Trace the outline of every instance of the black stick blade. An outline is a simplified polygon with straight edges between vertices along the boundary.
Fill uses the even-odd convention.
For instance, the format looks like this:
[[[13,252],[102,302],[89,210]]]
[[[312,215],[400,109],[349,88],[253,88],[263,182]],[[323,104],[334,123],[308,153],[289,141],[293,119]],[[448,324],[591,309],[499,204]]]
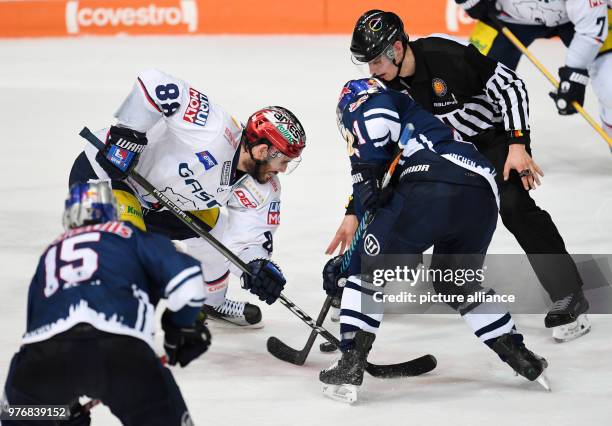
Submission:
[[[305,354],[301,351],[296,350],[290,347],[283,342],[279,339],[272,336],[267,341],[267,350],[275,357],[283,361],[291,363],[295,365],[303,365],[306,359],[307,353]]]
[[[383,365],[377,365],[369,363],[366,368],[367,372],[374,377],[385,378],[410,377],[422,375],[435,369],[437,365],[437,359],[432,355],[428,354],[412,360],[397,364]]]

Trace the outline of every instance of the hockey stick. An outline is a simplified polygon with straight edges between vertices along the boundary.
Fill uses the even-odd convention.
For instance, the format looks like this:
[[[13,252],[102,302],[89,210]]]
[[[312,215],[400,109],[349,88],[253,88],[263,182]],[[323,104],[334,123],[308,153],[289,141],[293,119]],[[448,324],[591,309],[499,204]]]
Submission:
[[[241,259],[228,249],[195,220],[133,169],[130,173],[130,177],[144,189],[159,201],[162,205],[168,209],[187,226],[199,236],[205,240],[237,267],[246,274],[251,275],[251,273],[247,266]],[[319,334],[336,346],[339,346],[339,341],[327,330],[321,326],[317,325],[315,321],[289,299],[281,293],[279,297],[280,302]],[[408,362],[386,366],[373,366],[379,377],[403,376],[405,372],[415,368],[423,368],[423,358],[429,357],[434,358],[430,355],[425,356]],[[99,150],[104,149],[104,143],[100,140],[85,126],[79,134],[93,145]],[[426,366],[431,367],[431,360]]]
[[[551,83],[555,88],[559,88],[559,82],[529,50],[492,12],[488,17],[518,50],[528,58]],[[578,112],[605,141],[612,149],[612,138],[610,138],[602,128],[582,106],[577,102],[573,100],[572,105]]]
[[[313,345],[316,338],[317,332],[313,330],[310,335],[303,349],[299,350],[292,348],[274,336],[270,337],[267,342],[267,348],[270,353],[277,358],[296,365],[303,365]],[[367,211],[362,217],[351,243],[348,249],[343,255],[342,263],[340,269],[341,273],[346,271],[349,265],[351,257],[355,251],[359,242],[372,218],[371,212]],[[400,376],[412,376],[422,374],[432,370],[436,365],[436,359],[431,355],[427,355],[418,359],[422,367],[418,369],[410,369]],[[401,157],[402,151],[395,157],[384,176],[381,187],[385,188],[389,183],[397,165]],[[399,145],[402,147],[407,144],[414,130],[414,126],[410,123],[408,123],[400,136]],[[327,296],[317,319],[317,325],[321,325],[330,309],[332,298]],[[367,372],[376,377],[381,377],[381,372],[376,369],[374,365],[368,365]],[[332,347],[339,347],[328,340]],[[386,375],[383,371],[382,376]]]
[[[305,345],[302,350],[297,350],[289,346],[279,339],[273,336],[270,337],[267,342],[267,348],[270,353],[277,358],[295,365],[303,365],[316,339],[317,332],[314,329],[310,334]],[[350,245],[343,255],[342,263],[340,269],[341,273],[345,272],[349,265],[351,257],[371,220],[372,216],[370,211],[366,211],[358,225]],[[387,186],[401,156],[401,151],[396,156],[390,165],[384,177],[381,185],[383,188]],[[322,324],[331,306],[332,297],[327,296],[317,318],[317,326]],[[400,136],[400,144],[405,145],[413,132],[414,127],[407,125],[405,129]],[[332,352],[338,345],[334,345],[331,350]]]

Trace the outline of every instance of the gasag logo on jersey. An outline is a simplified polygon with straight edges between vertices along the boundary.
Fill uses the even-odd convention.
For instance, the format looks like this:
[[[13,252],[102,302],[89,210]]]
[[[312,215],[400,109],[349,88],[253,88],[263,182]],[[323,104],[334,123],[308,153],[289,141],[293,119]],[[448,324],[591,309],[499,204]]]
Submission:
[[[204,189],[201,183],[194,177],[195,175],[193,171],[189,167],[188,163],[179,163],[178,175],[185,179],[184,180],[185,185],[190,189],[192,194],[197,198],[206,204],[207,208],[212,208],[220,204],[215,200],[215,198],[208,194]],[[195,205],[196,205],[194,201],[188,200]]]
[[[201,151],[203,152],[196,153],[196,155],[199,160],[203,165],[206,171],[212,168],[218,164],[217,160],[214,157],[209,151]]]
[[[269,211],[268,212],[267,223],[270,225],[279,225],[280,223],[280,201],[275,201],[270,203]]]
[[[183,117],[184,121],[201,126],[205,126],[210,110],[209,102],[207,96],[192,88],[189,88],[189,94],[190,98],[189,103]]]
[[[149,33],[192,33],[198,30],[198,18],[197,1],[193,0],[134,0],[125,1],[119,0],[92,0],[85,2],[70,0],[66,2],[65,15],[66,27],[68,34],[91,33],[99,34],[126,33],[138,34]]]

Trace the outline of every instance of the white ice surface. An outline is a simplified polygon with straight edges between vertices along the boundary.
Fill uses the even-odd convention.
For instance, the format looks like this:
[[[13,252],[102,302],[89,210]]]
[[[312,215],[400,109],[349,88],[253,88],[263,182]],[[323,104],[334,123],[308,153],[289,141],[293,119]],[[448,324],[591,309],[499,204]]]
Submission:
[[[69,170],[84,142],[76,135],[84,124],[93,129],[108,125],[116,108],[130,89],[137,71],[153,66],[183,78],[243,120],[256,108],[271,104],[284,105],[295,111],[307,129],[308,144],[302,165],[290,176],[283,177],[283,222],[275,240],[276,257],[289,280],[285,294],[314,317],[323,302],[319,273],[326,258],[323,253],[341,218],[350,183],[344,145],[335,126],[335,103],[342,83],[357,75],[348,55],[348,37],[208,37],[114,38],[0,41],[0,195],[0,379],[4,381],[6,369],[24,331],[27,286],[43,248],[61,231],[60,219]],[[196,424],[223,425],[321,424],[340,425],[404,424],[423,425],[609,425],[612,414],[612,316],[592,316],[593,333],[568,344],[553,344],[540,315],[517,317],[517,322],[531,348],[549,359],[553,393],[547,393],[534,384],[517,377],[475,338],[459,318],[452,316],[387,316],[370,358],[375,362],[398,362],[427,352],[437,355],[439,368],[423,377],[398,380],[365,379],[360,406],[349,407],[322,397],[317,372],[330,363],[333,357],[318,352],[318,342],[304,367],[283,364],[266,353],[265,340],[272,335],[301,348],[310,330],[280,304],[263,308],[266,328],[256,331],[218,330],[210,351],[186,369],[173,369]],[[543,186],[533,194],[539,204],[553,215],[571,253],[612,253],[612,154],[581,117],[559,117],[548,97],[549,84],[525,58],[518,70],[526,79],[530,97],[534,156],[546,173]],[[533,51],[555,75],[565,51],[558,41],[545,41],[534,44]],[[520,253],[520,248],[500,223],[489,252]],[[93,416],[95,425],[118,425],[106,407],[97,407]],[[597,117],[597,102],[589,87],[585,108]],[[246,298],[238,288],[232,290],[235,297]]]

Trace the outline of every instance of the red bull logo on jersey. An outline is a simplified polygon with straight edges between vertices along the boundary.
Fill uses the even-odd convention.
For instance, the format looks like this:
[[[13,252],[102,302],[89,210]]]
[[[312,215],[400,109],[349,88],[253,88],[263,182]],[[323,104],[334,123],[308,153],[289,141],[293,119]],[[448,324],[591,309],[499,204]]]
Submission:
[[[349,107],[349,111],[352,112],[353,112],[369,98],[369,95],[366,94],[358,99],[357,101],[350,104]]]
[[[270,225],[279,225],[280,223],[280,201],[275,201],[270,203],[270,205],[268,213],[267,223]]]
[[[192,88],[189,88],[189,103],[184,114],[183,119],[184,121],[201,126],[205,126],[210,110],[209,102],[207,96]]]

